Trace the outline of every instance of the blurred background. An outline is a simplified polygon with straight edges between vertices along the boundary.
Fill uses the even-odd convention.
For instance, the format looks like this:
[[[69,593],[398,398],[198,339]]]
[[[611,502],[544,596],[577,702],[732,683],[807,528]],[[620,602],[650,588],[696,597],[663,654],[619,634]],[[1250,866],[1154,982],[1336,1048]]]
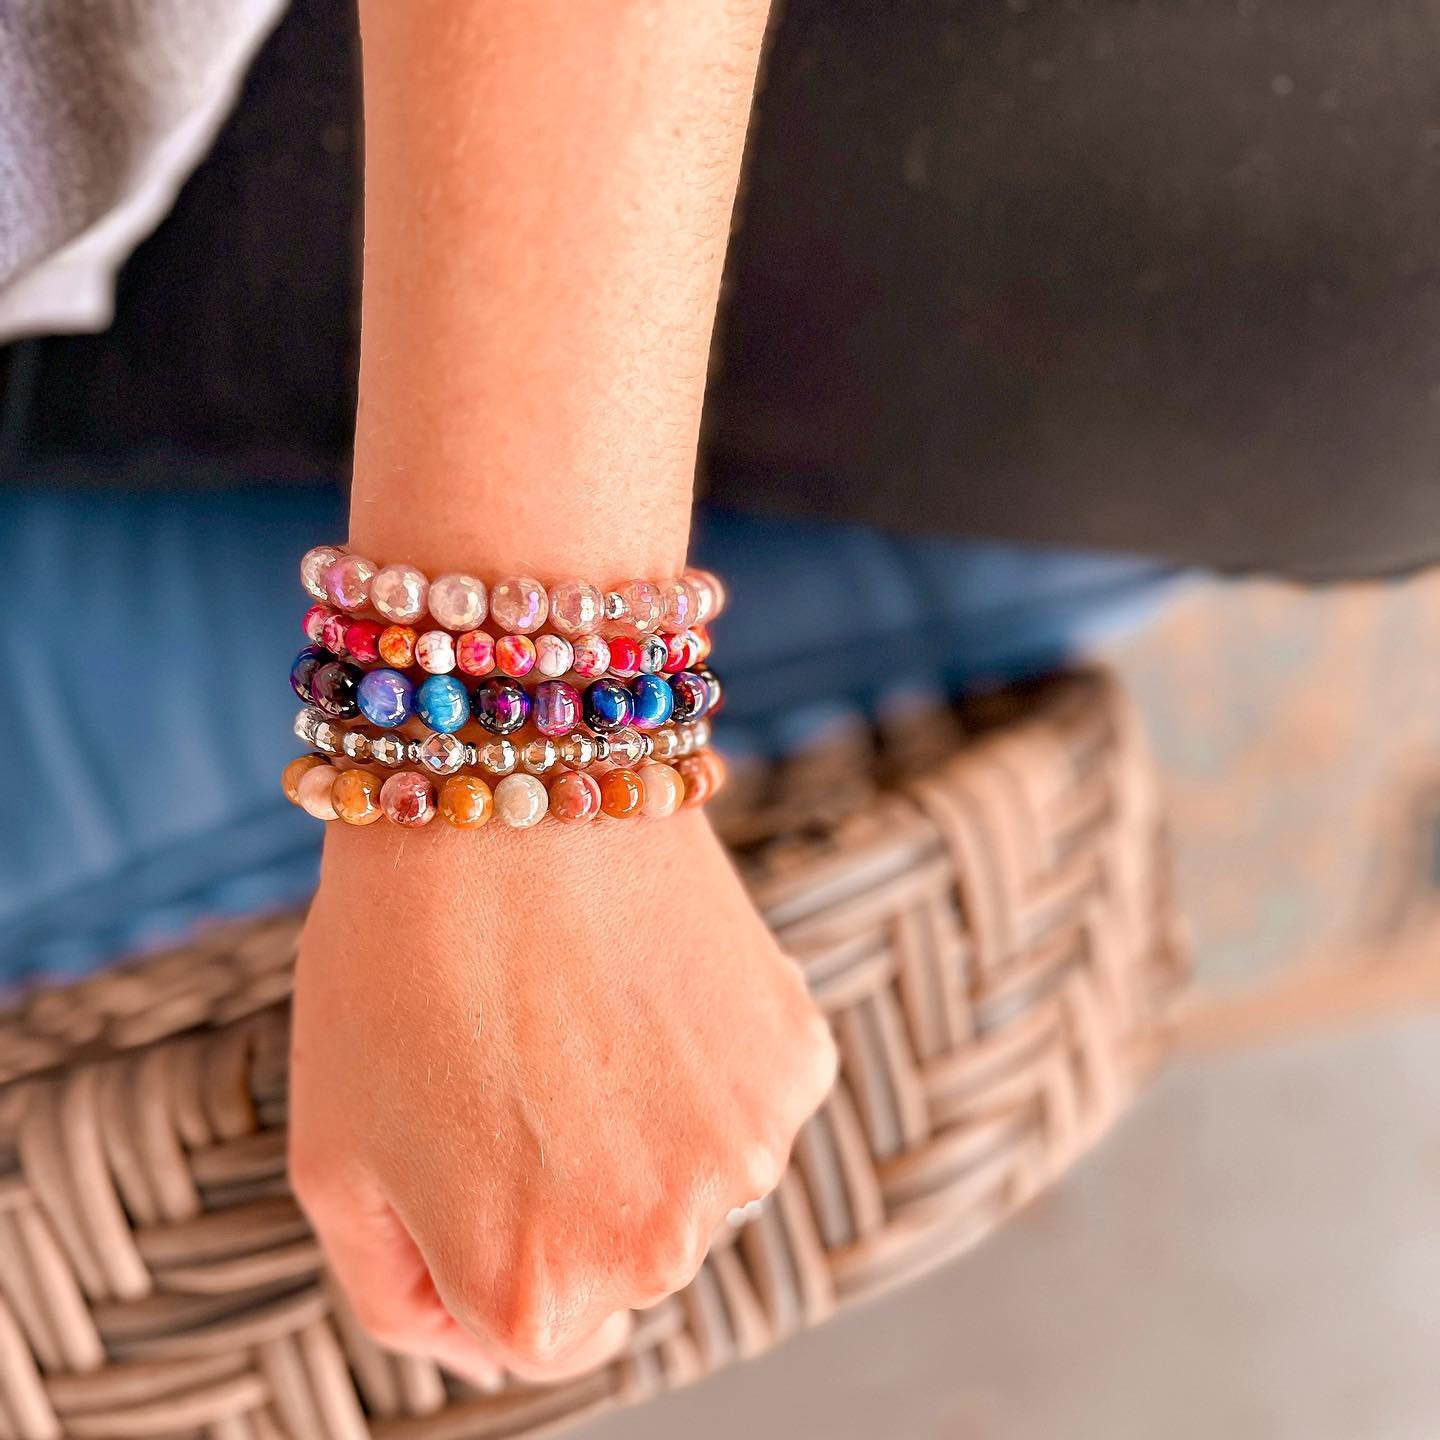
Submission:
[[[1107,648],[1139,693],[1169,792],[1182,901],[1197,944],[1197,989],[1181,1018],[1174,1060],[1101,1149],[989,1242],[936,1275],[688,1392],[593,1427],[603,1440],[728,1440],[733,1434],[974,1440],[1428,1440],[1440,1431],[1440,1106],[1440,676],[1440,577],[1312,592],[1272,583],[1194,584],[1146,631]]]

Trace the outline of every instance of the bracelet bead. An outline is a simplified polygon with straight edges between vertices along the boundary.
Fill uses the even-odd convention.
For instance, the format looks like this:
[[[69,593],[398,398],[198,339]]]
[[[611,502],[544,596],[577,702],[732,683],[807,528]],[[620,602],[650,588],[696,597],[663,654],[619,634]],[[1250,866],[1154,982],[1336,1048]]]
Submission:
[[[440,775],[451,775],[461,770],[468,759],[467,746],[452,733],[436,732],[419,741],[412,741],[406,747],[407,758],[411,758],[431,772]]]
[[[535,654],[534,668],[542,675],[551,678],[557,678],[570,672],[574,661],[574,648],[570,641],[561,635],[546,633],[536,637],[534,642]]]
[[[536,653],[535,643],[526,634],[507,634],[497,639],[495,647],[495,666],[500,673],[511,678],[523,678],[535,667]]]
[[[536,687],[532,702],[531,719],[543,736],[559,738],[570,734],[580,722],[582,711],[582,697],[575,687],[562,680],[545,680]]]
[[[345,628],[343,644],[348,655],[362,663],[373,663],[379,659],[379,649],[378,642],[383,627],[374,621],[363,619],[350,621]]]
[[[664,593],[661,586],[649,580],[637,579],[626,582],[618,591],[624,602],[628,623],[641,633],[658,629],[664,618]]]
[[[680,759],[675,766],[684,784],[683,808],[691,808],[704,805],[721,785],[724,778],[724,765],[718,754],[710,749],[700,753]]]
[[[495,735],[508,735],[523,727],[530,715],[531,701],[528,692],[515,681],[491,678],[476,686],[472,695],[474,717],[481,727]]]
[[[415,708],[415,685],[397,669],[379,668],[365,673],[358,685],[356,694],[357,704],[361,715],[372,724],[383,729],[398,727],[410,718]]]
[[[691,568],[686,575],[696,593],[696,610],[694,622],[699,625],[703,625],[720,614],[725,607],[727,599],[726,589],[720,579],[711,572]]]
[[[316,706],[327,716],[333,719],[351,719],[359,712],[356,697],[359,682],[363,673],[356,667],[340,660],[328,660],[318,666],[311,679],[311,695]]]
[[[604,637],[592,632],[578,636],[573,643],[573,655],[572,668],[581,678],[594,679],[605,675],[611,664],[610,644]]]
[[[379,614],[395,624],[407,625],[423,618],[428,609],[430,585],[424,574],[414,567],[403,564],[388,564],[377,572],[370,586],[370,602]]]
[[[313,645],[320,646],[323,642],[325,624],[331,613],[327,606],[317,602],[306,611],[302,621],[302,629],[308,641]]]
[[[558,757],[557,747],[552,739],[543,737],[527,742],[520,752],[520,764],[527,773],[540,775],[555,767]]]
[[[643,815],[648,818],[666,818],[680,808],[685,794],[683,781],[675,768],[663,762],[652,762],[643,766],[640,773],[644,786]]]
[[[694,671],[683,671],[669,678],[669,684],[673,694],[672,718],[677,722],[682,723],[696,719],[703,715],[709,703],[709,691],[704,681]]]
[[[519,755],[514,743],[502,737],[479,746],[476,751],[477,763],[496,776],[505,776],[514,772],[519,764]]]
[[[392,625],[382,630],[378,640],[379,658],[386,664],[395,668],[406,668],[415,663],[415,650],[418,638],[417,632],[408,625]]]
[[[682,631],[694,622],[698,603],[695,586],[688,580],[682,577],[670,583],[662,590],[662,620],[666,627],[674,631]]]
[[[651,674],[638,675],[631,683],[630,688],[633,701],[633,724],[641,731],[655,730],[670,720],[674,709],[675,697],[671,685],[664,677]]]
[[[439,577],[431,584],[428,597],[430,614],[437,624],[445,629],[461,632],[477,628],[487,616],[487,593],[485,585],[476,577],[466,574],[447,574]]]
[[[431,675],[415,691],[414,706],[416,715],[432,730],[448,733],[461,729],[470,720],[471,710],[470,699],[463,684],[452,675]]]
[[[601,679],[594,681],[585,689],[582,704],[583,719],[590,728],[603,736],[631,725],[634,717],[634,701],[629,688],[617,679]]]
[[[632,818],[640,813],[644,802],[645,786],[638,772],[625,766],[605,772],[599,782],[602,808],[605,814],[613,818]]]
[[[496,666],[496,643],[492,636],[482,630],[469,630],[460,635],[456,642],[456,666],[464,674],[478,678],[491,674]]]
[[[394,823],[413,828],[424,826],[433,820],[437,811],[437,801],[434,785],[425,777],[413,772],[401,772],[385,778],[380,791],[381,804],[385,813]]]
[[[374,563],[359,555],[347,553],[341,555],[326,569],[324,577],[325,594],[337,608],[352,613],[362,610],[369,601],[370,584],[378,570]]]
[[[597,586],[581,581],[564,581],[551,588],[549,595],[550,617],[557,630],[566,636],[575,636],[593,630],[604,619],[604,596]]]
[[[331,802],[337,818],[350,825],[367,826],[382,818],[381,793],[384,786],[381,778],[368,771],[357,769],[342,772],[335,777],[331,794]]]
[[[345,633],[349,618],[341,612],[327,609],[325,621],[321,627],[321,645],[334,656],[343,656],[346,652]]]
[[[317,766],[327,765],[325,758],[315,754],[304,754],[293,759],[283,768],[281,780],[282,790],[292,804],[299,804],[299,783],[304,774]]]
[[[473,829],[481,827],[489,821],[494,811],[493,791],[485,781],[474,775],[454,775],[445,781],[439,792],[438,806],[441,817],[452,826],[462,829]]]
[[[494,788],[495,813],[503,823],[514,828],[528,828],[543,819],[548,809],[549,797],[545,787],[538,779],[528,774],[515,773],[502,779]]]
[[[327,661],[328,655],[318,646],[307,646],[298,653],[292,664],[290,675],[290,683],[296,695],[307,704],[313,703],[313,676],[321,665]]]
[[[527,634],[539,629],[548,616],[548,598],[545,588],[534,577],[523,576],[505,579],[496,584],[491,594],[491,613],[497,626],[512,633]]]
[[[571,823],[593,820],[601,811],[602,797],[600,784],[593,775],[583,771],[566,771],[552,782],[549,791],[549,807],[556,820]]]
[[[327,822],[337,817],[333,802],[333,787],[336,773],[332,767],[322,761],[322,764],[305,770],[299,778],[297,785],[297,804],[313,817]]]
[[[300,565],[300,577],[303,588],[316,600],[323,601],[327,599],[325,576],[330,566],[338,560],[343,553],[338,547],[330,546],[313,547],[302,558]]]
[[[419,635],[415,643],[415,663],[431,675],[445,675],[455,671],[457,658],[455,640],[449,632],[444,630],[428,630]]]
[[[616,636],[609,641],[609,671],[616,678],[629,679],[640,673],[640,649],[638,641],[628,636]]]
[[[664,636],[649,634],[641,637],[638,643],[638,672],[642,674],[656,674],[661,672],[669,656],[669,646]]]

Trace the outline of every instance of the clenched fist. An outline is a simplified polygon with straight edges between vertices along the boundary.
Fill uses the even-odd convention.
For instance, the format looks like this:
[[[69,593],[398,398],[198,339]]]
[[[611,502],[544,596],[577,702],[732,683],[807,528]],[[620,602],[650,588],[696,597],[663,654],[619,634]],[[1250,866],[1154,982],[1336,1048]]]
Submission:
[[[330,828],[321,883],[302,940],[296,983],[290,1150],[293,1183],[362,1322],[385,1345],[430,1356],[483,1383],[501,1366],[532,1377],[591,1365],[624,1339],[627,1311],[653,1303],[690,1281],[726,1212],[770,1191],[780,1178],[795,1134],[833,1083],[835,1049],[794,964],[777,949],[701,813],[688,810],[668,821],[472,832]]]

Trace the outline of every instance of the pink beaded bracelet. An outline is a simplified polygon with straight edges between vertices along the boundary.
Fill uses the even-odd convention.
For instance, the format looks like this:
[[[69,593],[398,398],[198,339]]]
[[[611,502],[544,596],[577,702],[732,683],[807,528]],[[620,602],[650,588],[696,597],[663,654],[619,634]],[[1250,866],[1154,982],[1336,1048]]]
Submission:
[[[595,631],[568,637],[556,633],[492,635],[480,629],[455,633],[441,629],[420,630],[397,622],[384,627],[375,620],[355,617],[318,603],[307,611],[301,624],[308,641],[341,658],[349,657],[363,665],[381,663],[400,670],[414,666],[433,674],[461,673],[479,678],[495,673],[519,679],[533,672],[549,679],[563,676],[631,678],[640,673],[674,674],[702,663],[711,651],[708,629],[700,624],[668,634],[612,635],[608,640]]]
[[[494,628],[514,634],[532,635],[548,621],[565,637],[598,632],[602,625],[626,626],[642,634],[657,631],[678,633],[716,618],[724,608],[727,593],[717,577],[701,569],[687,569],[681,577],[660,581],[633,579],[607,590],[582,580],[564,580],[548,588],[530,576],[507,577],[490,586],[471,574],[444,574],[431,581],[419,570],[407,564],[380,565],[337,546],[320,546],[307,551],[300,564],[301,583],[310,595],[352,616],[371,612],[397,625],[413,625],[428,613],[440,629],[459,633],[476,630],[488,615]]]

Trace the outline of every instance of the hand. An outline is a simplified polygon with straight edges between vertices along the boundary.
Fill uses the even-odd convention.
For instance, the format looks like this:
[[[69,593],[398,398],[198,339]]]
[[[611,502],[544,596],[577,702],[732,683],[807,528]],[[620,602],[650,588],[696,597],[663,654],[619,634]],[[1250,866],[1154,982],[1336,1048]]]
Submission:
[[[689,810],[667,820],[473,831],[330,828],[322,880],[302,938],[296,981],[290,1146],[293,1184],[364,1326],[389,1347],[426,1354],[483,1382],[499,1365],[533,1377],[589,1366],[624,1341],[629,1309],[649,1305],[690,1282],[727,1211],[768,1193],[780,1180],[794,1136],[834,1081],[835,1048],[794,964],[778,950],[701,813]]]

